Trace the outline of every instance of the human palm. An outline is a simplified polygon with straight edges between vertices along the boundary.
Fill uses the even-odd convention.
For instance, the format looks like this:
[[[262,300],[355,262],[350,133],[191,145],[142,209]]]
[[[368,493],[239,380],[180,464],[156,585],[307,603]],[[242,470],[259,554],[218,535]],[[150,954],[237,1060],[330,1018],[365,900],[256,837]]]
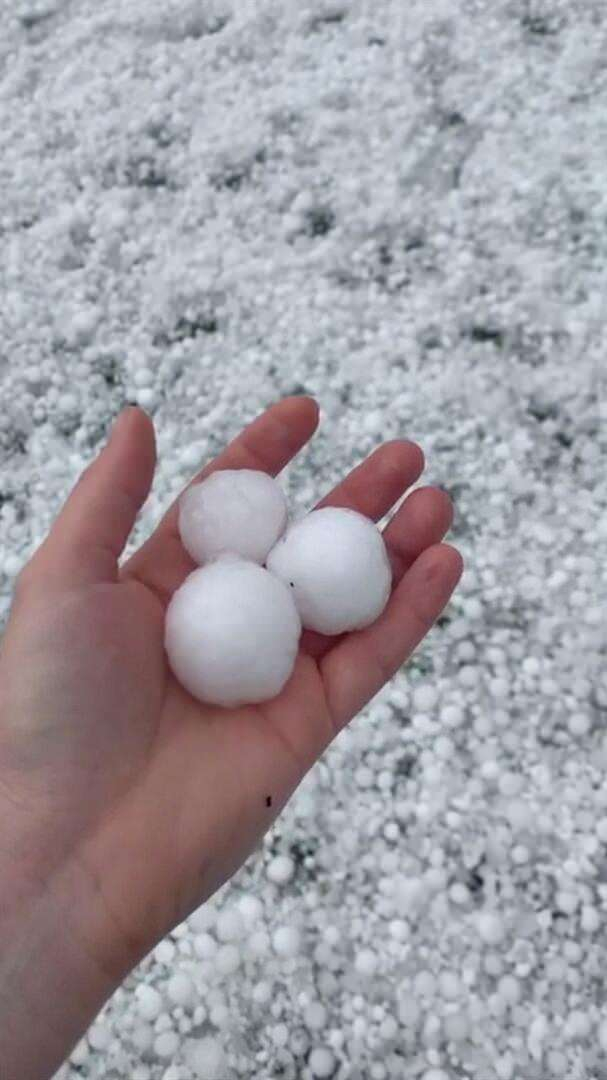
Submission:
[[[25,885],[45,875],[53,888],[70,896],[81,943],[112,981],[120,980],[159,939],[225,882],[250,854],[307,771],[340,730],[405,661],[436,620],[458,582],[463,567],[458,551],[440,542],[453,520],[450,500],[440,489],[424,488],[409,495],[384,532],[393,570],[394,590],[386,610],[370,628],[331,639],[305,631],[293,675],[279,696],[260,705],[226,709],[200,704],[177,682],[166,663],[163,622],[166,603],[193,566],[179,539],[175,503],[149,539],[120,567],[117,562],[151,483],[155,464],[154,429],[146,414],[133,408],[122,416],[114,438],[79,481],[48,536],[20,576],[0,654],[0,807],[11,819],[12,839]],[[309,398],[286,398],[258,417],[197,479],[215,467],[261,468],[276,475],[311,435],[317,423],[317,408]],[[423,454],[413,443],[397,441],[384,444],[321,502],[353,507],[376,519],[383,517],[423,470]]]

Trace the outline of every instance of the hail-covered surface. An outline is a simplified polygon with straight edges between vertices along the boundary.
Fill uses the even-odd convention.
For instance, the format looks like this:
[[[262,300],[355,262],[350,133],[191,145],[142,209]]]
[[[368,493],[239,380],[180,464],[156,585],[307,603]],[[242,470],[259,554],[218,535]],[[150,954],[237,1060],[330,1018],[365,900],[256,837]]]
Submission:
[[[421,482],[445,486],[456,505],[452,539],[467,567],[449,608],[414,656],[315,765],[256,853],[222,891],[158,946],[109,1002],[60,1074],[64,1078],[151,1080],[312,1080],[316,1077],[425,1080],[599,1080],[607,1072],[607,709],[605,607],[607,561],[605,387],[607,256],[607,15],[603,0],[305,0],[301,3],[171,0],[6,0],[0,3],[0,533],[2,606],[7,613],[12,583],[124,400],[136,400],[155,417],[160,455],[156,482],[128,549],[141,541],[181,486],[261,408],[285,393],[309,391],[322,405],[320,432],[282,478],[300,514],[379,441],[399,435],[420,442],[428,465]]]

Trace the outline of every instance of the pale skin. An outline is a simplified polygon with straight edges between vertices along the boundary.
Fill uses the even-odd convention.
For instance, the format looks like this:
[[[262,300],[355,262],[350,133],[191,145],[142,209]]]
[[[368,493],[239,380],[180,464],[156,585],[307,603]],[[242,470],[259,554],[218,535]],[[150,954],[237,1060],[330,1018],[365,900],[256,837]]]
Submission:
[[[152,482],[156,459],[153,422],[142,409],[128,407],[120,416],[108,444],[81,476],[45,539],[18,577],[0,655],[0,1053],[4,1075],[29,1080],[50,1077],[130,970],[178,923],[214,893],[250,855],[311,766],[343,728],[408,659],[441,614],[460,578],[464,564],[458,550],[442,542],[453,521],[453,507],[445,491],[431,487],[415,489],[392,517],[384,532],[393,570],[393,590],[387,609],[370,628],[333,639],[305,632],[294,672],[280,696],[261,705],[230,710],[200,705],[177,682],[168,668],[163,643],[163,617],[168,600],[194,566],[178,539],[175,502],[146,542],[125,562],[120,557]],[[308,397],[284,398],[255,419],[193,482],[216,468],[256,468],[276,475],[313,434],[318,421],[317,404]],[[424,471],[424,454],[415,443],[397,439],[379,447],[318,504],[350,506],[375,519],[382,518]]]

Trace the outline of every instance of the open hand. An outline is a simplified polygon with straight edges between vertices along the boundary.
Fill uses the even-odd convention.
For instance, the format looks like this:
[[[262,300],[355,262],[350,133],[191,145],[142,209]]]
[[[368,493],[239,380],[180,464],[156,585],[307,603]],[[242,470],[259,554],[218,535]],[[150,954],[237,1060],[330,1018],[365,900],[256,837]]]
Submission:
[[[154,944],[216,890],[247,858],[308,770],[338,733],[409,657],[442,612],[463,571],[461,555],[441,540],[452,524],[452,506],[447,494],[436,488],[417,489],[405,501],[384,532],[393,568],[394,590],[384,614],[369,628],[333,639],[305,632],[293,675],[279,697],[257,706],[227,710],[200,704],[171,676],[162,644],[166,602],[194,566],[179,540],[175,502],[149,539],[120,567],[119,558],[150,487],[156,463],[153,422],[141,409],[129,408],[121,415],[108,445],[80,478],[47,537],[18,577],[8,626],[0,650],[0,878],[12,878],[20,900],[48,893],[74,948],[83,954],[104,989],[90,999],[92,1012]],[[315,402],[303,396],[280,400],[246,428],[195,480],[218,468],[255,468],[276,475],[314,432],[319,415]],[[374,519],[382,517],[423,472],[424,455],[414,443],[393,440],[375,451],[319,503],[353,507]],[[65,1033],[73,1042],[80,1031]]]

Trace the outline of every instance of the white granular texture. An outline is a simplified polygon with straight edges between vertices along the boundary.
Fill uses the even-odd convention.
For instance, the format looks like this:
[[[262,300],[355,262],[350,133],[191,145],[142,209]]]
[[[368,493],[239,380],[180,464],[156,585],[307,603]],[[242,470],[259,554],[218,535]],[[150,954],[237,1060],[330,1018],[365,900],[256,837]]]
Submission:
[[[127,558],[186,484],[268,404],[289,393],[313,393],[322,410],[315,439],[278,478],[295,515],[303,515],[383,439],[412,438],[423,448],[427,465],[419,484],[444,487],[454,500],[454,526],[446,536],[464,555],[466,573],[442,618],[391,682],[335,741],[234,880],[144,960],[96,1020],[113,1034],[106,1052],[80,1040],[57,1080],[124,1078],[202,1080],[304,1076],[313,1048],[331,1048],[339,1075],[382,1080],[436,1073],[473,1080],[601,1077],[607,1069],[606,719],[607,473],[606,411],[607,159],[606,7],[604,1],[310,0],[259,3],[231,0],[5,0],[0,22],[0,608],[6,618],[15,575],[44,536],[74,481],[100,448],[110,422],[126,399],[137,401],[154,416],[159,457],[155,480],[125,553]],[[216,932],[219,912],[255,895],[245,937],[223,943]],[[296,955],[274,952],[273,933],[296,922],[303,935]],[[171,999],[170,978],[181,969],[194,981],[194,1003],[183,1007]],[[491,944],[479,934],[478,912],[498,910],[505,937]],[[292,859],[295,871],[282,886],[269,881],[268,868],[279,853]],[[154,1040],[169,1029],[180,1038],[173,1060],[154,1056]],[[375,974],[357,972],[355,959],[364,948],[377,954]],[[433,998],[416,998],[416,977],[434,975]],[[282,454],[288,435],[272,424],[270,449]],[[405,567],[417,552],[404,537],[396,562]],[[328,924],[340,930],[339,942],[318,952]],[[422,495],[409,540],[427,520]],[[212,1028],[224,1005],[234,1028]],[[453,1000],[448,972],[458,972],[462,990]],[[273,1039],[279,1023],[290,1033],[285,1046]],[[188,1049],[202,1042],[195,1070]]]

